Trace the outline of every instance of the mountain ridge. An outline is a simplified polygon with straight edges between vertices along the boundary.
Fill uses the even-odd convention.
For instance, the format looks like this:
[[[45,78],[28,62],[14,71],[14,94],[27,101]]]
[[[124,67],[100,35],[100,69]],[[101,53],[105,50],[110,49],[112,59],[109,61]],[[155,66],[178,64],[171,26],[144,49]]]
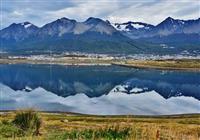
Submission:
[[[65,17],[61,18],[46,24],[42,27],[38,27],[28,21],[20,23],[14,23],[4,29],[0,30],[0,39],[3,45],[2,51],[11,51],[11,52],[19,50],[20,51],[49,51],[49,50],[62,52],[65,51],[82,51],[100,53],[149,53],[160,52],[161,50],[155,49],[157,45],[164,43],[172,45],[177,44],[184,45],[185,41],[189,47],[190,44],[200,45],[200,41],[198,39],[200,35],[200,18],[193,20],[184,20],[174,19],[170,17],[167,18],[156,26],[149,24],[141,22],[136,22],[130,21],[123,23],[112,23],[107,20],[105,21],[99,18],[91,17],[82,22],[79,22],[73,19],[69,19]],[[166,50],[174,53],[182,50],[179,49],[174,52],[171,50]],[[180,38],[184,36],[184,39]]]
[[[58,19],[43,26],[39,28],[33,32],[29,34],[27,33],[28,28],[25,28],[20,22],[18,26],[14,30],[21,30],[24,32],[11,32],[13,30],[10,26],[0,31],[0,38],[3,45],[2,50],[8,52],[19,52],[22,54],[26,52],[31,52],[35,51],[40,52],[46,52],[53,51],[53,53],[61,53],[67,51],[75,51],[97,53],[116,53],[137,52],[141,52],[141,49],[135,44],[133,40],[123,35],[107,22],[103,20],[98,18],[90,17],[86,21],[82,22],[78,22],[74,20],[65,18]],[[14,35],[9,35],[12,33]]]
[[[165,36],[173,34],[181,33],[188,34],[196,33],[200,35],[200,18],[197,19],[187,20],[174,19],[171,17],[167,17],[167,18],[155,26],[150,24],[139,22],[133,22],[131,21],[123,23],[114,23],[116,29],[120,31],[122,31],[123,34],[133,39],[149,37],[158,36]],[[133,27],[137,24],[143,25],[143,27],[137,28],[138,27]],[[124,25],[125,30],[121,30],[120,26],[121,26]],[[132,25],[130,24],[133,24],[133,26]]]

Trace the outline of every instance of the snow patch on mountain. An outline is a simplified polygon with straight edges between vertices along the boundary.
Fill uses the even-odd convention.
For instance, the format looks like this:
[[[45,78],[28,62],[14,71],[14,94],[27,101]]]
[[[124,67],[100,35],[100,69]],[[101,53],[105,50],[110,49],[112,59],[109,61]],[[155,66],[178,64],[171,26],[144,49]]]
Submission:
[[[34,25],[28,22],[24,22],[22,23],[18,23],[20,24],[25,28],[30,28],[28,27],[34,26]]]
[[[130,29],[126,27],[128,26],[126,25],[121,24],[123,25],[121,25],[113,23],[110,24],[117,29],[119,31],[128,31],[126,32],[130,31]]]
[[[131,89],[130,92],[132,93],[136,93],[144,91],[143,90],[143,89],[135,87],[136,88]]]
[[[137,29],[145,27],[143,26],[145,25],[138,24],[131,24],[133,27]]]
[[[150,30],[148,29],[153,28],[153,25],[148,24],[140,22],[129,22],[131,21],[124,23],[111,23],[112,26],[119,31],[129,32],[142,29],[143,30]]]
[[[27,28],[33,25],[31,24],[27,24],[23,26],[26,28]]]

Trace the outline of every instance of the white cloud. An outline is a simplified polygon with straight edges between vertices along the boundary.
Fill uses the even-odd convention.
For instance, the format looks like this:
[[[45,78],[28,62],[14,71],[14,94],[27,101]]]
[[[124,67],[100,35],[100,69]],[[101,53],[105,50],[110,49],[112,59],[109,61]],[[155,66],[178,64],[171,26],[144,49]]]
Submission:
[[[120,9],[117,11],[109,15],[108,16],[108,20],[110,20],[114,22],[125,22],[130,20],[135,21],[140,21],[149,23],[153,24],[157,24],[163,20],[167,17],[170,16],[174,18],[187,19],[197,18],[199,17],[198,8],[189,15],[185,14],[181,15],[182,14],[177,15],[178,11],[180,13],[186,12],[185,10],[194,8],[198,6],[200,6],[200,3],[195,0],[193,2],[189,1],[186,1],[186,0],[182,2],[178,1],[171,1],[167,0],[169,1],[161,1],[153,3],[138,3],[138,2],[125,9]]]
[[[97,17],[102,18],[107,17],[107,14],[117,10],[119,8],[118,1],[110,3],[108,0],[107,1],[99,2],[92,1],[78,2],[76,1],[73,3],[77,5],[75,6],[69,7],[55,11],[50,11],[47,13],[53,17],[66,17],[75,19],[80,20],[85,20],[89,17]]]
[[[162,1],[124,1],[116,0],[111,2],[111,1],[106,0],[98,2],[89,0],[84,2],[76,1],[74,2],[75,6],[71,7],[68,7],[60,10],[54,11],[50,11],[49,14],[53,17],[63,17],[63,16],[83,21],[87,18],[92,16],[110,20],[112,22],[126,22],[131,20],[132,21],[140,21],[149,23],[153,24],[157,24],[169,16],[174,17],[172,18],[189,19],[198,18],[199,16],[199,12],[198,8],[200,5],[199,1],[195,0],[191,1],[187,0],[177,1],[172,1],[168,0]]]
[[[18,11],[14,11],[13,14],[15,16],[23,16],[23,13]]]

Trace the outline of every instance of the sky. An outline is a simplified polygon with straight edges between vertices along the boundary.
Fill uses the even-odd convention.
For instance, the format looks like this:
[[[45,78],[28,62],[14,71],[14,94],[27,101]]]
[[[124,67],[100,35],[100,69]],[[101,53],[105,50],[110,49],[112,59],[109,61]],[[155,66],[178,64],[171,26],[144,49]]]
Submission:
[[[1,29],[8,26],[13,23],[18,23],[28,21],[40,27],[47,23],[51,22],[56,19],[64,17],[77,20],[78,21],[85,21],[89,17],[96,17],[108,20],[114,23],[120,23],[130,21],[138,21],[147,23],[155,25],[162,21],[166,18],[170,16],[176,19],[196,19],[200,17],[200,0],[0,0],[0,8]]]

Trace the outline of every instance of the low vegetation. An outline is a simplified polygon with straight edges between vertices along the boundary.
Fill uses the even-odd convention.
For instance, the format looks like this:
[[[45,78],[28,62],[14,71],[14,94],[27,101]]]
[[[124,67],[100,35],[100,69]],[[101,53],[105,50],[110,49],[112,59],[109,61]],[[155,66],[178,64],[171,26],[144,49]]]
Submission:
[[[13,124],[19,128],[27,135],[39,135],[39,130],[41,126],[41,120],[37,112],[36,112],[32,110],[22,110],[17,112],[15,117],[13,121],[12,122]]]
[[[1,113],[0,118],[0,139],[20,139],[55,140],[78,139],[82,140],[84,139],[91,140],[96,139],[103,140],[101,139],[110,140],[151,140],[199,140],[200,136],[200,114],[186,115],[162,116],[102,116],[82,115],[66,113],[48,113],[42,112],[38,113],[32,110],[24,110],[26,111],[8,112]]]
[[[173,70],[178,70],[195,71],[200,71],[200,60],[196,59],[186,59],[174,60],[170,59],[172,60],[131,60],[123,61],[115,63],[114,64],[123,66],[139,68],[151,68],[156,69]]]
[[[21,110],[16,112],[15,115],[12,120],[8,119],[10,120],[3,119],[1,122],[0,127],[0,138],[14,138],[18,137],[33,136],[38,136],[39,134],[39,130],[41,126],[41,119],[38,114],[38,113],[33,110],[29,109],[31,110]]]
[[[47,139],[52,140],[58,139],[58,140],[75,139],[87,139],[85,140],[92,139],[90,140],[99,139],[108,139],[112,140],[119,139],[128,139],[130,135],[131,129],[131,128],[126,127],[128,128],[119,129],[119,127],[118,127],[114,126],[116,127],[111,127],[103,129],[91,129],[77,130],[75,129],[71,131],[62,131],[54,132],[47,134]]]

